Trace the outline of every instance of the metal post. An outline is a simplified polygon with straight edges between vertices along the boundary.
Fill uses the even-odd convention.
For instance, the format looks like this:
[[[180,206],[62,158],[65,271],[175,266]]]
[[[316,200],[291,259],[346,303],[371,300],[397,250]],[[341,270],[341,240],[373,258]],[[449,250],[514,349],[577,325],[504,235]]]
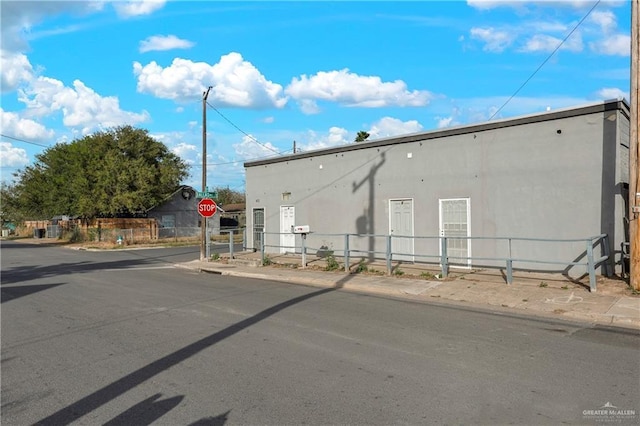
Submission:
[[[631,287],[637,291],[640,290],[640,229],[639,225],[640,215],[640,174],[638,169],[640,158],[639,150],[640,144],[639,128],[640,122],[640,0],[631,0],[631,38],[630,67],[630,113],[629,144],[629,229],[630,254],[629,265],[630,269],[629,278]]]
[[[247,231],[245,227],[242,231],[243,231],[242,242],[242,250],[245,251],[247,250]]]
[[[206,251],[206,261],[208,262],[210,258],[210,231],[208,227],[207,219],[206,217],[204,222],[206,227],[206,245],[205,243]]]
[[[234,230],[230,230],[229,235],[229,247],[230,259],[234,259]]]
[[[590,292],[596,292],[596,282],[594,262],[592,241],[587,239],[587,252],[588,268],[590,288]]]
[[[304,233],[301,234],[302,255],[302,267],[303,269],[306,268],[306,234]]]
[[[261,243],[260,247],[261,253],[261,265],[264,265],[265,259],[265,233],[263,230],[261,233]]]
[[[448,276],[448,265],[447,244],[447,237],[441,237],[441,259],[442,277],[445,278]]]
[[[391,240],[392,236],[388,235],[386,239],[386,256],[387,274],[391,276],[392,270],[392,261],[391,244]]]
[[[512,240],[510,237],[508,240],[508,250],[507,271],[507,282],[508,284],[512,284],[513,280],[512,257]]]
[[[202,103],[202,191],[207,192],[207,163],[206,161],[207,153],[206,116],[207,97],[213,86],[209,86],[203,94]],[[201,242],[200,259],[201,261],[205,260],[206,244],[207,237],[206,218],[203,221],[203,226],[201,230]]]
[[[345,272],[349,273],[350,269],[350,261],[349,254],[350,256],[349,241],[349,234],[345,234],[345,246],[344,250],[345,268]]]
[[[601,248],[603,255],[607,259],[605,263],[605,274],[608,278],[615,274],[615,260],[611,254],[609,238],[608,234],[605,234],[601,241]]]

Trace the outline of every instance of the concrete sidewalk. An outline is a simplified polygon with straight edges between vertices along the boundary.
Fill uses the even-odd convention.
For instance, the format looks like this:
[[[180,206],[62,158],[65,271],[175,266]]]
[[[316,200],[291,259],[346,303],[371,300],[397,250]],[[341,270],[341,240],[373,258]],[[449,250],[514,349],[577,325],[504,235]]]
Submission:
[[[588,276],[584,281],[568,278],[560,274],[514,272],[514,283],[508,286],[501,271],[491,269],[455,270],[445,279],[436,278],[438,271],[411,264],[394,265],[394,274],[389,276],[381,272],[386,270],[386,264],[373,262],[366,265],[367,272],[355,273],[358,264],[351,268],[351,273],[347,274],[343,271],[327,271],[327,260],[314,257],[307,259],[307,268],[302,268],[300,256],[269,254],[269,266],[260,266],[260,253],[240,252],[229,258],[229,254],[224,254],[216,261],[194,261],[178,265],[195,270],[233,276],[270,280],[321,287],[333,287],[356,292],[421,301],[462,305],[501,311],[629,328],[640,330],[640,295],[634,295],[627,283],[621,280],[598,277],[597,293],[589,292]]]

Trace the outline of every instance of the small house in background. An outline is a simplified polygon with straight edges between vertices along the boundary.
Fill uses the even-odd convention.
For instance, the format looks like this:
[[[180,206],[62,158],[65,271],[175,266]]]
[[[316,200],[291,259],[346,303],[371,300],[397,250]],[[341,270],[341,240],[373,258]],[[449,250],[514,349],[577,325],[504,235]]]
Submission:
[[[199,234],[200,230],[200,225],[204,218],[198,214],[198,202],[197,193],[193,187],[183,185],[161,203],[153,207],[147,211],[147,217],[155,219],[158,225],[158,234],[159,238],[174,236],[180,237],[195,236]],[[218,212],[212,217],[207,219],[207,224],[214,234],[218,234],[220,229],[220,213]]]
[[[220,224],[221,228],[231,229],[232,228],[241,228],[245,227],[246,223],[246,203],[233,203],[231,204],[226,204],[221,207],[222,211],[220,215]]]

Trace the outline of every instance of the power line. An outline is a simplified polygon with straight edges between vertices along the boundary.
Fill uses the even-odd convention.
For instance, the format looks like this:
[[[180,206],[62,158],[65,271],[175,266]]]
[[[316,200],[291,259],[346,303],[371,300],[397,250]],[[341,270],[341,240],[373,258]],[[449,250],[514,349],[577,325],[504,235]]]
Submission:
[[[4,134],[0,134],[0,136],[11,140],[21,142],[38,146],[46,148],[48,148],[51,146],[29,141],[22,139],[10,136]]]
[[[596,2],[586,14],[574,27],[568,34],[548,56],[514,93],[489,117],[488,121],[492,120],[524,87],[539,71],[551,58],[577,29],[586,19],[599,4],[602,0],[597,0]]]
[[[220,112],[220,111],[208,102],[207,101],[207,105],[210,107],[216,112],[225,120],[231,125],[246,136],[251,140],[256,143],[269,150],[270,150],[279,155],[282,153],[272,148],[267,145],[260,142],[254,137],[244,131],[240,128],[234,123]]]

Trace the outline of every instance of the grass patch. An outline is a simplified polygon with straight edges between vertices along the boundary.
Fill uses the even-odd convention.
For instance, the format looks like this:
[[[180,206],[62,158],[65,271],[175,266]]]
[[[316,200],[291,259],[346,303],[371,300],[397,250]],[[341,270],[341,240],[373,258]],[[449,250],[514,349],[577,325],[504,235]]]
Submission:
[[[265,255],[262,264],[264,266],[269,266],[273,264],[273,262],[271,258],[267,255]]]
[[[548,284],[546,282],[542,281],[539,285],[539,287],[544,288],[548,287]]]
[[[397,268],[393,271],[393,275],[397,276],[401,276],[405,274],[406,273],[399,268]]]
[[[339,263],[332,254],[331,254],[326,257],[327,265],[325,269],[327,271],[333,271],[341,269],[341,267]]]
[[[369,269],[365,263],[364,259],[361,259],[355,269],[355,273],[364,273],[369,272]]]
[[[211,256],[211,260],[216,261],[220,260],[220,254],[218,253],[213,253]]]

